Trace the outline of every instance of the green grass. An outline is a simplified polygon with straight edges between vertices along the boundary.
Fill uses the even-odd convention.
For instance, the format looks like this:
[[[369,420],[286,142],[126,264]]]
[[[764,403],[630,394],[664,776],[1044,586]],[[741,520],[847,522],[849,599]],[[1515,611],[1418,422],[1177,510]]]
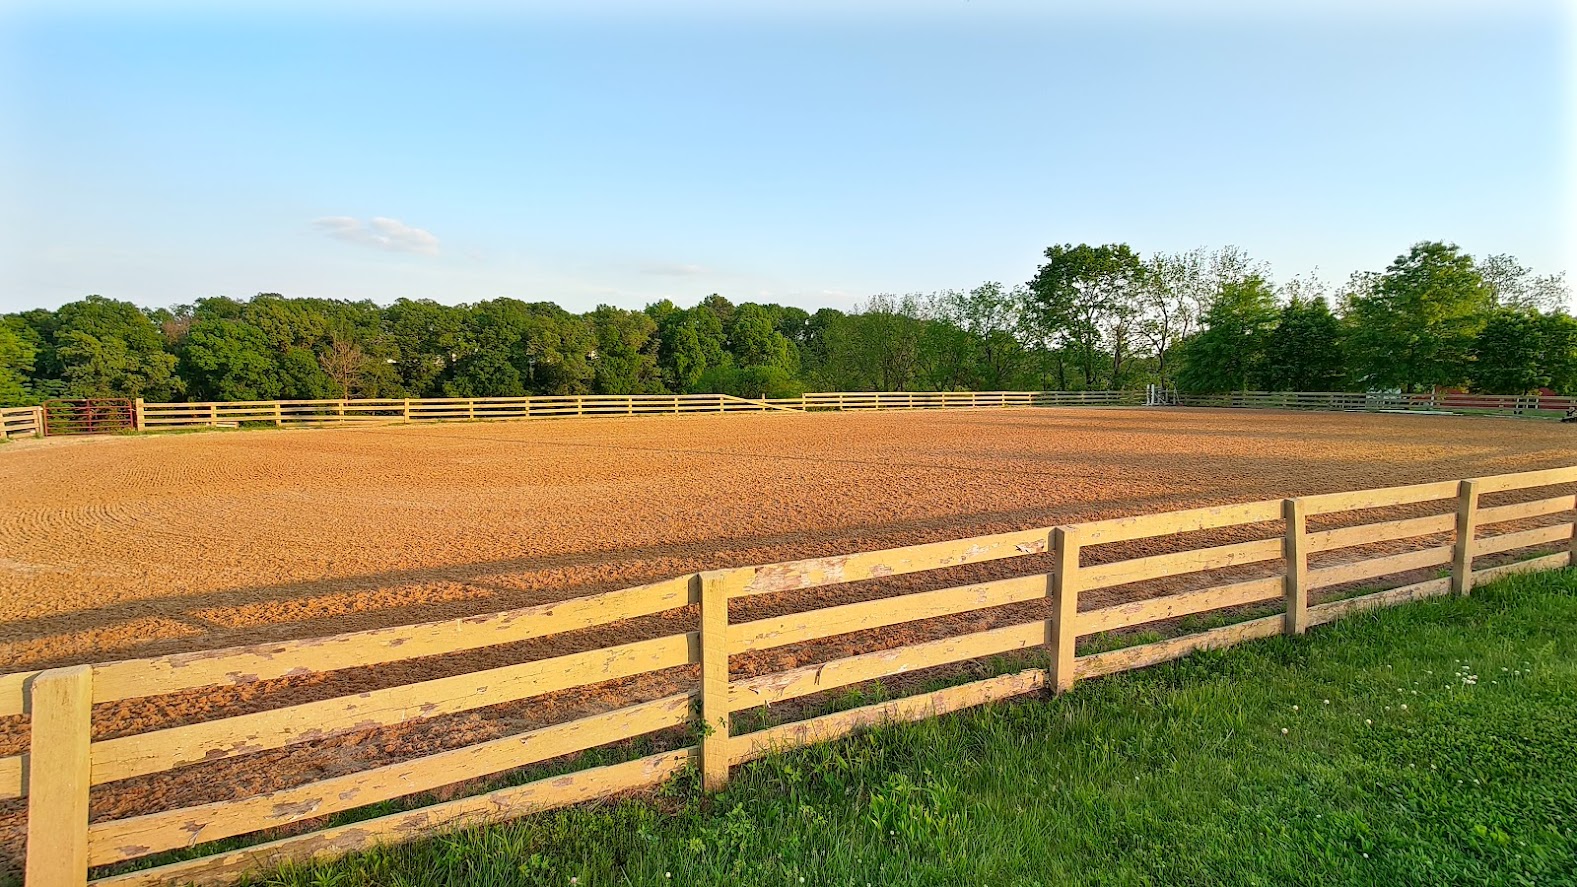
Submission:
[[[914,724],[887,727],[739,767],[726,792],[706,798],[687,777],[648,797],[564,811],[276,873],[264,883],[283,885],[852,885],[1577,884],[1577,571],[1515,577],[1477,589],[1471,599],[1440,599],[1354,616],[1299,639],[1275,638],[1082,684],[1062,699],[1030,698]]]

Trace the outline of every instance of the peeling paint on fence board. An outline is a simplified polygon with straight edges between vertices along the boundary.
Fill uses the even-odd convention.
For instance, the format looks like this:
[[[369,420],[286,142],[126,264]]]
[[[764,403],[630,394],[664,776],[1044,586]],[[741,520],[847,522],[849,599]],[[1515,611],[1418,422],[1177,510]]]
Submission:
[[[696,657],[697,636],[694,632],[401,686],[103,741],[93,745],[94,784],[160,771],[187,764],[226,758],[420,718],[465,711],[574,687],[692,663]]]
[[[793,561],[750,568],[755,572],[736,592],[737,597],[801,589],[990,561],[1025,555],[1043,554],[1046,550],[1046,529],[1037,529],[840,556]]]
[[[481,777],[489,776],[566,754],[685,724],[689,720],[692,694],[686,693],[610,712],[406,761],[248,798],[223,801],[94,824],[89,830],[89,865],[105,865],[164,850],[190,846],[356,808]]]
[[[754,621],[733,626],[730,633],[731,653],[742,653],[859,631],[1044,598],[1046,576],[1042,574],[1019,577],[826,608]]]
[[[370,630],[327,637],[200,651],[95,666],[95,702],[160,694],[210,685],[243,684],[291,675],[366,666],[510,643],[614,622],[683,607],[691,603],[688,576],[600,594],[502,612],[415,625]],[[0,679],[0,694],[6,693],[6,679]]]
[[[737,682],[730,687],[730,710],[738,711],[905,672],[1042,645],[1045,638],[1045,621],[1028,623],[849,657]]]
[[[466,827],[509,820],[544,810],[658,785],[687,767],[696,748],[689,747],[619,764],[595,768],[436,805],[300,835],[206,857],[94,880],[95,887],[158,887],[174,883],[203,887],[231,882],[266,867],[311,860],[326,860],[382,844],[398,843]]]

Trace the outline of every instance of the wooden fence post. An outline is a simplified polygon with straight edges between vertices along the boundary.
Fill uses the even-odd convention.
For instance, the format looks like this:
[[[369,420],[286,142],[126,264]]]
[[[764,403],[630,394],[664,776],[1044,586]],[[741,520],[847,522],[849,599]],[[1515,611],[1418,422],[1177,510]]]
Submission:
[[[133,409],[133,430],[138,431],[144,430],[144,413],[145,403],[144,399],[139,397],[134,400]]]
[[[1048,687],[1055,693],[1062,693],[1072,688],[1075,678],[1075,651],[1077,638],[1076,625],[1078,606],[1078,571],[1081,549],[1075,530],[1058,526],[1052,530],[1049,542],[1055,561],[1049,584],[1052,614],[1048,622],[1048,644],[1051,662],[1048,677]]]
[[[209,427],[217,427],[218,422],[217,407],[217,403],[211,403],[208,405],[209,409]]]
[[[1577,568],[1577,514],[1573,514],[1573,529],[1569,547],[1569,551],[1568,566]]]
[[[274,421],[277,427],[282,427],[283,425],[282,402],[276,401],[274,404]]]
[[[410,398],[403,399],[402,412],[402,421],[406,423],[410,423]]]
[[[31,690],[31,739],[28,769],[28,807],[25,882],[28,887],[83,887],[88,881],[88,810],[91,772],[90,744],[91,736],[92,666],[81,665],[44,671],[33,680]]]
[[[1283,503],[1283,515],[1286,524],[1284,542],[1285,580],[1285,599],[1284,634],[1299,635],[1306,633],[1308,625],[1308,594],[1307,583],[1308,557],[1306,537],[1306,517],[1301,499],[1286,499]]]
[[[728,621],[729,586],[726,580],[731,571],[715,570],[697,574],[691,581],[699,584],[701,664],[702,668],[701,691],[703,734],[700,741],[703,788],[707,791],[717,791],[727,783],[729,774],[729,742],[731,718],[729,708]]]
[[[1452,593],[1465,596],[1470,593],[1472,585],[1472,563],[1474,555],[1478,496],[1478,482],[1474,480],[1464,480],[1460,482],[1456,518],[1456,534],[1451,581]]]

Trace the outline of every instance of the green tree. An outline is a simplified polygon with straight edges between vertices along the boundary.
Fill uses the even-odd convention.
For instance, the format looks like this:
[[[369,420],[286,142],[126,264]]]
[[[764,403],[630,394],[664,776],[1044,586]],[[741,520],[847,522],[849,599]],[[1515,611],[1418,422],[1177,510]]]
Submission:
[[[658,364],[658,344],[656,323],[647,315],[602,304],[588,316],[598,342],[594,364],[594,385],[597,393],[610,394],[656,393],[662,391],[661,374]]]
[[[1486,393],[1507,394],[1524,394],[1540,387],[1549,381],[1542,371],[1543,341],[1541,318],[1537,311],[1506,308],[1492,312],[1475,338],[1470,375],[1473,390]]]
[[[928,314],[938,325],[927,330],[927,365],[946,368],[940,372],[933,370],[931,374],[937,381],[931,386],[938,389],[965,388],[1000,390],[1009,388],[1019,376],[1025,359],[1025,350],[1017,335],[1021,325],[1021,306],[1027,301],[1028,291],[1023,286],[1010,291],[997,282],[986,282],[968,291],[944,291],[933,295]]]
[[[1322,296],[1307,300],[1295,297],[1282,307],[1266,342],[1263,379],[1267,390],[1292,391],[1339,391],[1347,375],[1343,349],[1341,324]]]
[[[794,345],[778,328],[772,311],[761,305],[747,303],[736,307],[729,336],[729,349],[739,367],[765,366],[778,368],[790,376],[797,371],[799,363]]]
[[[206,316],[194,321],[179,348],[177,368],[186,384],[188,393],[199,400],[268,400],[280,398],[284,388],[273,352],[266,335],[256,327],[244,321],[213,316]]]
[[[1565,395],[1577,395],[1577,318],[1564,312],[1553,312],[1541,315],[1541,374],[1547,386]]]
[[[1065,342],[1082,371],[1085,389],[1096,388],[1099,367],[1105,354],[1103,346],[1113,323],[1123,323],[1123,334],[1127,335],[1130,297],[1141,280],[1144,270],[1141,260],[1127,244],[1110,244],[1099,246],[1070,244],[1049,246],[1044,253],[1045,261],[1028,285],[1031,295],[1029,302],[1039,328]],[[1120,372],[1120,357],[1116,369]]]
[[[1274,294],[1267,282],[1255,273],[1245,278],[1225,284],[1215,296],[1203,319],[1203,329],[1183,345],[1181,350],[1182,364],[1177,378],[1179,386],[1188,391],[1206,393],[1246,390],[1261,377],[1268,338],[1277,318]]]
[[[1515,257],[1507,254],[1488,255],[1476,263],[1496,305],[1503,308],[1530,309],[1554,313],[1566,310],[1570,300],[1570,291],[1565,280],[1565,274],[1536,275],[1530,268],[1521,265]]]
[[[280,384],[280,398],[295,400],[326,399],[334,395],[333,382],[322,368],[317,355],[307,347],[290,347],[280,356],[278,364],[278,376]]]
[[[735,307],[732,302],[719,294],[714,293],[704,298],[698,307],[711,312],[717,319],[722,330],[731,329]]]
[[[724,362],[723,337],[721,325],[714,313],[703,308],[680,309],[667,300],[647,306],[645,312],[657,324],[658,364],[664,386],[670,391],[683,392],[697,391],[703,374]]]
[[[910,389],[916,377],[919,343],[923,327],[917,300],[912,296],[897,296],[882,294],[873,297],[854,313],[835,318],[823,334],[828,357],[822,369],[822,385],[833,390],[900,391]]]
[[[976,341],[969,333],[942,315],[943,307],[941,303],[955,293],[939,293],[934,295],[920,323],[920,330],[916,347],[915,388],[942,391],[972,389],[979,386],[979,372],[976,363]]]
[[[440,392],[443,379],[448,375],[462,347],[463,329],[467,314],[466,309],[449,307],[429,300],[400,299],[384,311],[384,324],[395,361],[394,368],[405,391],[416,397],[430,397]]]
[[[1190,337],[1214,289],[1206,272],[1206,255],[1202,248],[1190,252],[1173,254],[1157,254],[1145,261],[1145,270],[1136,293],[1139,313],[1137,332],[1155,358],[1157,381],[1164,387],[1172,381],[1171,364],[1177,348]]]
[[[53,351],[68,395],[80,397],[144,397],[151,400],[170,400],[184,388],[174,371],[177,357],[165,351],[162,333],[149,317],[135,305],[95,295],[60,307],[53,333]]]
[[[0,323],[0,406],[16,406],[28,404],[34,400],[30,384],[37,350],[24,334],[22,322],[6,319],[5,323]]]
[[[1437,242],[1420,242],[1398,258],[1369,286],[1350,294],[1345,310],[1352,361],[1359,380],[1369,387],[1421,390],[1464,383],[1470,374],[1469,359],[1477,336],[1493,304],[1493,295],[1469,256],[1454,245]]]

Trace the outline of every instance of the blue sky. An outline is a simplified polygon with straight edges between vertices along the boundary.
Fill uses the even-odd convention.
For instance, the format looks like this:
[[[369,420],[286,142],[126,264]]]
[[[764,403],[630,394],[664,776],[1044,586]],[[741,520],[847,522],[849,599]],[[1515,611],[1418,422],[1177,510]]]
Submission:
[[[1564,2],[1287,3],[1273,13],[1239,3],[1167,4],[1026,4],[974,2],[618,5],[447,5],[238,6],[221,15],[188,6],[12,6],[0,20],[0,311],[58,304],[93,292],[154,306],[263,291],[389,301],[402,296],[455,303],[507,295],[585,310],[603,302],[632,307],[666,296],[687,304],[715,290],[734,299],[845,307],[874,294],[1026,281],[1049,243],[1125,241],[1145,252],[1237,244],[1284,278],[1316,269],[1334,283],[1355,269],[1379,269],[1416,239],[1451,239],[1475,254],[1511,252],[1539,271],[1577,270],[1572,212],[1573,20]]]

